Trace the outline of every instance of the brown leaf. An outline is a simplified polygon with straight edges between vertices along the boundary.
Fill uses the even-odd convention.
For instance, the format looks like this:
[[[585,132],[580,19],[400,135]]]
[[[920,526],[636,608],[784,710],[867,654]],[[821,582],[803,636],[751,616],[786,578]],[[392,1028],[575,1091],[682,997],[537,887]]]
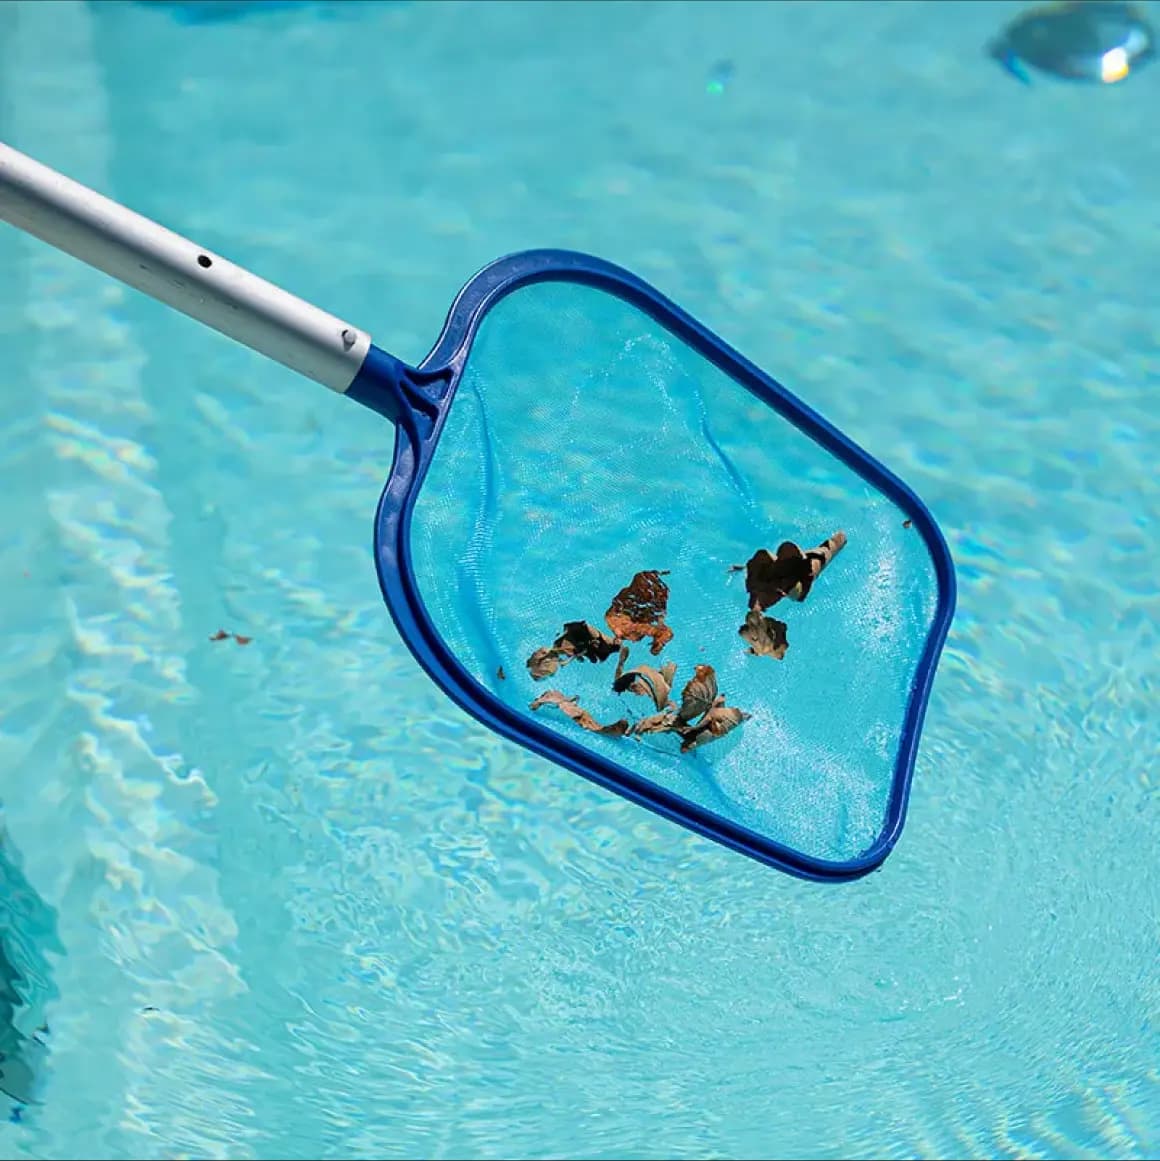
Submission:
[[[712,666],[699,663],[695,668],[693,678],[687,683],[682,692],[680,708],[677,715],[681,722],[687,724],[707,711],[712,705],[718,693],[716,674]]]
[[[221,641],[229,638],[230,634],[220,628],[216,633],[210,636],[209,640],[214,641]]]
[[[664,710],[669,701],[677,666],[675,662],[669,662],[659,670],[647,665],[639,666],[622,674],[618,673],[613,685],[613,690],[618,693],[628,691],[643,696],[651,696],[658,710]],[[622,649],[622,662],[625,653]]]
[[[609,636],[596,627],[584,621],[573,621],[564,623],[564,633],[553,642],[553,649],[571,654],[578,658],[592,662],[603,662],[617,650],[620,641]]]
[[[750,643],[749,653],[760,656],[770,656],[779,660],[783,658],[788,648],[787,629],[786,623],[763,615],[759,608],[752,608],[748,614],[745,623],[739,628],[739,635]]]
[[[530,708],[534,711],[545,705],[554,706],[586,730],[617,736],[622,736],[628,732],[628,721],[623,719],[607,725],[601,725],[584,709],[579,706],[577,697],[568,698],[559,690],[548,690],[530,703]]]
[[[750,608],[767,609],[785,597],[798,601],[804,601],[818,575],[847,542],[845,534],[839,530],[817,547],[804,552],[793,542],[786,541],[779,545],[776,556],[772,555],[765,549],[759,549],[746,565],[746,587],[750,602]]]
[[[242,646],[247,645],[254,639],[252,637],[235,634],[234,638],[237,644]]]
[[[620,680],[623,672],[624,665],[629,655],[630,650],[628,645],[621,645],[619,651],[618,660],[614,675],[614,684]]]
[[[799,548],[791,542],[786,541],[779,546],[776,557],[763,548],[758,550],[748,562],[746,568],[746,588],[751,609],[763,610],[776,604],[792,590],[804,584],[807,588],[812,582],[809,566]]]
[[[572,658],[566,655],[562,657],[556,650],[545,648],[539,648],[528,658],[526,665],[534,680],[541,680],[556,673],[560,667]]]
[[[651,733],[677,732],[683,727],[678,717],[668,710],[641,719],[632,726],[629,732],[636,735]]]
[[[751,715],[737,708],[726,706],[724,696],[719,695],[701,721],[694,726],[686,726],[681,732],[682,737],[681,752],[686,753],[700,746],[725,736],[744,721],[749,719]]]
[[[620,643],[589,623],[582,621],[564,622],[564,632],[554,641],[552,646],[537,649],[525,663],[534,680],[540,680],[553,674],[563,665],[574,659],[601,662],[607,659],[617,648]]]
[[[653,639],[651,649],[653,655],[659,654],[673,636],[672,630],[664,623],[669,592],[668,586],[660,578],[669,571],[648,570],[636,573],[629,584],[617,593],[605,615],[606,623],[618,639],[639,641],[649,637]]]
[[[503,666],[498,666],[496,673],[497,679],[502,681],[506,679],[506,675]]]
[[[823,541],[816,547],[808,550],[803,554],[810,566],[811,574],[811,582],[817,578],[821,572],[847,543],[847,538],[844,532],[840,530],[834,533]],[[799,597],[791,592],[790,597],[797,600],[804,600],[808,592],[808,585],[806,589]]]

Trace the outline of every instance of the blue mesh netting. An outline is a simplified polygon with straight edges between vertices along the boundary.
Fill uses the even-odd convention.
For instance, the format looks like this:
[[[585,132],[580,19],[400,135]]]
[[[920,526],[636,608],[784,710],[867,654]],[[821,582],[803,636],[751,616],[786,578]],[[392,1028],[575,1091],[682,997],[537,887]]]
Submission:
[[[573,697],[602,724],[657,713],[650,697],[613,690],[616,653],[600,664],[575,659],[544,680],[533,680],[525,662],[540,647],[551,647],[566,622],[586,621],[603,630],[612,598],[641,570],[667,570],[669,643],[654,657],[648,640],[631,644],[626,668],[677,662],[672,698],[677,702],[696,665],[711,665],[728,704],[752,715],[728,735],[682,755],[676,733],[615,737],[585,731],[551,706],[536,711],[542,722],[698,804],[816,858],[849,859],[868,848],[881,829],[914,673],[938,606],[933,558],[899,506],[650,317],[615,296],[574,283],[538,283],[507,296],[485,317],[416,508],[411,536],[415,571],[433,622],[473,676],[502,700],[530,714],[529,703],[551,688]],[[781,659],[750,654],[739,630],[749,610],[745,571],[730,572],[763,547],[773,552],[788,539],[807,551],[840,529],[849,541],[821,573],[804,603],[783,599],[763,613],[785,623],[789,649]]]

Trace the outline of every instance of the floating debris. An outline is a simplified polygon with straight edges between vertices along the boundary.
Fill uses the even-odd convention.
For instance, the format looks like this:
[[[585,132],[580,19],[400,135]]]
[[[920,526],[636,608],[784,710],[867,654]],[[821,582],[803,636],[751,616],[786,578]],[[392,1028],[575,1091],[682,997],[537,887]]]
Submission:
[[[1066,80],[1111,84],[1121,81],[1156,54],[1156,35],[1138,6],[1118,0],[1069,0],[1031,8],[1014,19],[987,47],[988,54],[1025,85],[1031,83],[1027,66]]]
[[[225,640],[232,637],[238,645],[248,645],[254,639],[250,636],[245,636],[237,634],[232,634],[220,628],[217,632],[209,637],[210,641],[215,642]]]
[[[749,719],[751,715],[737,708],[726,706],[724,695],[718,695],[713,704],[697,724],[684,727],[680,732],[682,737],[681,752],[686,753],[700,746],[725,736],[744,721]]]
[[[497,668],[496,675],[497,679],[501,681],[506,680],[506,674],[502,665]]]
[[[626,718],[603,726],[593,718],[590,713],[578,704],[578,697],[568,697],[558,690],[548,690],[530,703],[530,708],[535,711],[546,705],[555,707],[586,730],[616,736],[622,736],[628,732],[629,726]]]
[[[749,653],[760,656],[770,656],[777,660],[783,659],[788,649],[787,626],[785,622],[763,615],[760,609],[754,607],[748,614],[744,623],[738,630],[740,636],[749,643]]]
[[[629,585],[617,593],[605,615],[606,623],[619,640],[639,641],[652,637],[651,654],[657,655],[673,637],[673,632],[665,623],[669,588],[660,577],[668,575],[668,571],[649,570],[636,573]]]
[[[776,604],[785,597],[801,602],[806,599],[814,581],[833,558],[848,543],[844,532],[838,530],[817,547],[804,552],[793,542],[785,541],[778,547],[776,557],[764,549],[759,549],[744,567],[746,571],[746,586],[751,608],[766,609]],[[739,570],[741,566],[733,566],[733,570]]]

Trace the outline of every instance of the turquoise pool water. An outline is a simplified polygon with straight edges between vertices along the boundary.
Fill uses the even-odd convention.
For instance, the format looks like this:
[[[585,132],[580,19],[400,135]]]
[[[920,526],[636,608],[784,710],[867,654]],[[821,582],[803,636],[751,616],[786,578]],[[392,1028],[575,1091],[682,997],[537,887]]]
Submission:
[[[1,1051],[16,1043],[39,1100],[0,1131],[6,1157],[802,1156],[1148,1157],[1160,1150],[1160,977],[1158,628],[1160,270],[1160,66],[1107,90],[1012,82],[979,49],[1018,4],[449,4],[287,5],[244,18],[182,22],[168,5],[0,4],[0,136],[363,326],[404,359],[424,355],[459,284],[494,255],[538,244],[583,248],[638,270],[900,473],[933,508],[957,559],[960,607],[934,689],[903,840],[878,875],[835,889],[801,883],[710,845],[488,735],[423,679],[380,604],[368,537],[392,437],[373,417],[9,230],[0,230],[0,568],[0,794],[6,979]],[[219,628],[254,638],[210,642]]]

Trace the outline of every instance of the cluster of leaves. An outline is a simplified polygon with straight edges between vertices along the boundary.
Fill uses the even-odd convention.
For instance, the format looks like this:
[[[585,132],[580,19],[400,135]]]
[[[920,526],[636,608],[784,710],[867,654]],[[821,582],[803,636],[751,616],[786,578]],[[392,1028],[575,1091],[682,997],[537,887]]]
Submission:
[[[617,592],[604,616],[612,635],[585,621],[565,622],[563,633],[550,646],[537,649],[527,660],[527,667],[534,680],[544,679],[575,659],[599,664],[617,652],[618,661],[612,687],[615,693],[629,693],[650,698],[658,711],[630,725],[626,718],[604,725],[579,705],[578,697],[569,697],[558,690],[549,690],[530,703],[533,711],[549,705],[558,709],[586,730],[617,736],[672,732],[680,735],[682,753],[724,736],[751,715],[727,704],[724,696],[718,693],[716,674],[711,665],[696,665],[693,677],[684,685],[679,705],[671,698],[678,664],[671,661],[658,668],[646,664],[625,670],[630,648],[626,643],[651,639],[650,653],[657,656],[673,638],[673,630],[665,623],[669,590],[662,578],[667,572],[649,570],[636,573],[629,584]]]
[[[617,592],[604,616],[609,633],[585,620],[568,621],[552,645],[536,649],[525,663],[534,681],[555,675],[561,667],[577,660],[598,664],[618,655],[612,690],[617,693],[629,693],[651,699],[656,711],[632,724],[625,718],[603,725],[579,704],[579,699],[552,688],[532,701],[531,710],[552,706],[586,730],[616,736],[673,733],[680,735],[682,754],[724,736],[752,715],[727,705],[712,665],[697,664],[677,703],[673,696],[678,665],[671,660],[658,668],[645,663],[626,670],[630,642],[651,641],[650,654],[659,655],[675,635],[666,622],[669,589],[663,578],[668,571],[649,570],[636,573],[629,584]],[[749,610],[739,633],[753,655],[783,659],[788,649],[787,624],[764,613],[785,598],[800,603],[806,599],[819,575],[848,541],[840,530],[815,547],[804,551],[790,540],[780,544],[775,554],[760,548],[746,564],[732,566],[733,571],[745,570]]]
[[[645,664],[624,672],[623,666],[628,654],[628,647],[622,647],[613,689],[618,693],[625,692],[651,697],[658,712],[638,721],[629,732],[636,734],[673,732],[681,736],[681,752],[686,753],[708,742],[723,737],[751,715],[735,707],[727,706],[725,697],[718,692],[716,672],[711,665],[697,664],[693,676],[682,689],[679,706],[671,697],[677,666],[673,661],[658,670]]]
[[[738,634],[749,644],[749,653],[760,656],[770,656],[777,660],[783,659],[788,649],[788,628],[785,622],[764,615],[766,610],[786,598],[803,603],[818,576],[848,541],[843,531],[837,531],[815,548],[803,551],[791,541],[782,542],[774,555],[765,549],[759,549],[744,566],[734,565],[733,570],[745,570],[749,610]]]

